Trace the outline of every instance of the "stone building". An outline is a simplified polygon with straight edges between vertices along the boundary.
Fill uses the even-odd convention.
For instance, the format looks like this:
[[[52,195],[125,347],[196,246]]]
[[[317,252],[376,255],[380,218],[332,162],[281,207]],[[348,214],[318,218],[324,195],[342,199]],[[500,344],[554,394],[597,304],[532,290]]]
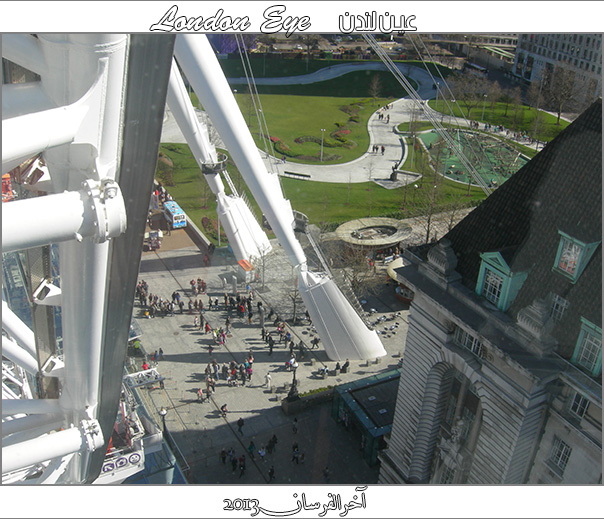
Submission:
[[[409,326],[393,424],[387,447],[381,453],[380,483],[500,484],[545,483],[593,484],[602,482],[602,353],[601,342],[602,310],[602,111],[601,98],[537,155],[438,242],[405,251],[403,266],[395,270],[399,281],[416,292],[409,314]]]

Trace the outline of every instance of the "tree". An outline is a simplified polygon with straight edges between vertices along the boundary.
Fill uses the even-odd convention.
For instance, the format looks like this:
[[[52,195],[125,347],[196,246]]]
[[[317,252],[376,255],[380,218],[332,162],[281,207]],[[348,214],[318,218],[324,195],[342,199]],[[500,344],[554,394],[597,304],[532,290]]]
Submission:
[[[489,83],[487,92],[491,113],[493,113],[496,104],[500,99],[502,95],[503,91],[498,81],[493,81]]]
[[[375,107],[376,99],[380,96],[381,90],[381,82],[379,74],[374,74],[371,79],[369,84],[368,91],[369,95],[373,98],[373,104]]]
[[[577,79],[575,71],[558,66],[553,70],[546,68],[544,72],[544,95],[547,105],[558,114],[556,124],[559,125],[562,111],[566,109],[572,109],[576,107],[581,96],[585,94],[585,83]]]
[[[320,40],[320,36],[315,34],[305,34],[298,36],[297,41],[302,44],[306,46],[306,72],[308,73],[310,54],[311,49],[315,49],[318,48],[318,44]]]
[[[503,103],[505,108],[504,113],[504,117],[507,117],[508,109],[510,104],[512,104],[514,97],[514,90],[510,88],[506,88],[505,90],[504,88],[500,97],[500,101]]]
[[[515,131],[519,130],[522,126],[522,122],[524,115],[524,107],[522,103],[522,95],[520,87],[515,87],[512,92],[513,112],[512,129]]]
[[[527,91],[526,97],[528,105],[537,110],[542,107],[543,99],[542,91],[543,89],[543,78],[541,75],[533,79]]]
[[[461,74],[449,82],[450,88],[455,100],[465,103],[467,110],[467,117],[470,118],[471,114],[471,110],[475,108],[484,102],[484,94],[489,90],[489,83],[487,79],[470,74]]]

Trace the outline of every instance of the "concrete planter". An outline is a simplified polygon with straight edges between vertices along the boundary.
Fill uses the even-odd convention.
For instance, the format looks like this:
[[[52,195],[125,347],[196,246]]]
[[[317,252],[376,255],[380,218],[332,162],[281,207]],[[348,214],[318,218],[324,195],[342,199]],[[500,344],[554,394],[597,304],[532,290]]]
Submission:
[[[284,414],[289,415],[296,414],[316,405],[319,405],[325,402],[331,401],[333,398],[333,387],[307,396],[302,397],[290,403],[286,398],[282,399],[281,404]]]

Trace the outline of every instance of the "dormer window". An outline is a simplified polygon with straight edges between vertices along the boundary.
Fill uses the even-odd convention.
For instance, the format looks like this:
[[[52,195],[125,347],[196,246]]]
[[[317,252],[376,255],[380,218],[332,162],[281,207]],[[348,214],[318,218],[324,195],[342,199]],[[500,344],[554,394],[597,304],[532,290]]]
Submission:
[[[585,243],[559,230],[561,236],[554,266],[554,269],[575,283],[583,271],[600,242]]]
[[[583,249],[584,248],[577,243],[569,239],[562,237],[560,246],[561,250],[559,259],[557,263],[558,268],[569,275],[574,277],[576,270]]]
[[[512,272],[504,257],[512,250],[510,249],[504,251],[490,252],[479,254],[482,260],[476,287],[476,293],[482,296],[500,310],[505,311],[509,308],[521,287],[528,274],[524,272],[518,273]]]

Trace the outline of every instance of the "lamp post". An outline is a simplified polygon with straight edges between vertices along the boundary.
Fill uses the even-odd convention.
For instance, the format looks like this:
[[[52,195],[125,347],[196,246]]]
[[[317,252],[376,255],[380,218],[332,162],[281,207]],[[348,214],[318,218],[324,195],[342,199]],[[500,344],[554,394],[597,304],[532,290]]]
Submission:
[[[484,123],[484,115],[486,102],[487,96],[487,94],[484,94],[483,107],[482,113],[482,117],[481,119]]]
[[[294,361],[293,366],[292,364],[293,377],[290,391],[289,392],[287,398],[287,400],[291,402],[299,399],[300,397],[298,393],[296,377],[296,370],[298,366],[297,362]]]
[[[435,104],[435,108],[438,112],[438,100],[440,87],[440,83],[438,81],[436,84],[436,91],[437,89]]]
[[[162,424],[164,433],[166,432],[166,428],[165,417],[166,416],[168,411],[167,410],[165,407],[161,407],[159,411],[159,415],[161,416],[162,420]]]
[[[325,129],[321,129],[322,134],[321,141],[320,162],[321,161],[322,163],[323,159],[323,151],[324,135]]]

